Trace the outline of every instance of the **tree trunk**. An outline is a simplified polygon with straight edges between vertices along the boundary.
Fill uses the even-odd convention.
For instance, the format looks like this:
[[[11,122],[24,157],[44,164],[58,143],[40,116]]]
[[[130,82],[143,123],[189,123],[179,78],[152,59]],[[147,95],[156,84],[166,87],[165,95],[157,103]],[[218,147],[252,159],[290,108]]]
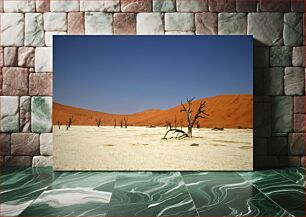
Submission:
[[[188,137],[192,137],[192,127],[189,127],[188,125],[188,134],[187,132],[188,136]]]

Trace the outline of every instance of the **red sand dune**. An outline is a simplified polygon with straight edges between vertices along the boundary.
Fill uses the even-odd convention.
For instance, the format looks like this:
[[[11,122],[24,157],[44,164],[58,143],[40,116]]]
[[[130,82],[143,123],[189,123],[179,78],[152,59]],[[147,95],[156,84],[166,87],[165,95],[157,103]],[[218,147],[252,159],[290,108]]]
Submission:
[[[187,125],[186,114],[180,111],[181,105],[165,110],[152,109],[137,113],[128,115],[120,115],[94,111],[64,105],[54,102],[53,105],[53,124],[57,124],[59,122],[63,125],[69,117],[73,116],[73,121],[72,125],[96,125],[96,119],[99,118],[102,120],[102,125],[109,126],[114,126],[114,120],[116,120],[118,126],[124,117],[128,119],[128,125],[139,126],[147,126],[151,125],[158,126],[165,126],[166,120],[171,121],[173,126],[175,117],[176,116],[178,127],[182,119],[184,127]],[[242,94],[238,95],[224,95],[200,99],[193,102],[193,111],[196,111],[201,101],[205,99],[207,107],[207,112],[209,115],[208,119],[199,119],[200,127],[215,128],[213,127],[236,128],[253,128],[253,95],[247,94]]]

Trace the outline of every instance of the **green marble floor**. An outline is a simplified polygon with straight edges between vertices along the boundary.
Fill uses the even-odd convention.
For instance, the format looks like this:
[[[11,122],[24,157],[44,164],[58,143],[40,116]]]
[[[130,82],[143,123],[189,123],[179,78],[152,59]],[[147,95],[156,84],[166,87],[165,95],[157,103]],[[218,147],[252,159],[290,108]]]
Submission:
[[[191,216],[305,216],[305,169],[296,167],[283,169],[252,172],[53,172],[51,168],[31,168],[5,169],[1,171],[0,194],[0,216]]]

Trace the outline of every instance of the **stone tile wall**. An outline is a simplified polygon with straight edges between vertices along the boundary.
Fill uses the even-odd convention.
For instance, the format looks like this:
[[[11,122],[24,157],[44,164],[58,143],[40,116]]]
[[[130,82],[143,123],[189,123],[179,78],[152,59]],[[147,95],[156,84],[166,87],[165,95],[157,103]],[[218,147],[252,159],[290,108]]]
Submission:
[[[305,32],[304,23],[306,19],[303,0],[162,0],[0,0],[0,46],[0,164],[7,166],[39,166],[52,165],[52,126],[51,122],[52,108],[52,36],[60,34],[94,34],[101,35],[117,34],[190,35],[245,34],[254,35],[254,169],[260,169],[285,166],[297,166],[304,165],[305,145]]]

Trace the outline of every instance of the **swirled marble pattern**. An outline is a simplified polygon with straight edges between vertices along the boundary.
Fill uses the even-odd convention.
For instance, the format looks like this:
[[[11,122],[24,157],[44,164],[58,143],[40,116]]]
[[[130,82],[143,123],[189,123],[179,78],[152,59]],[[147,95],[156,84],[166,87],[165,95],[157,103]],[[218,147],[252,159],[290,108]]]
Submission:
[[[287,178],[279,172],[273,171],[257,171],[259,172],[247,173],[241,173],[241,176],[270,198],[275,202],[285,209],[286,211],[295,216],[305,216],[305,188],[303,184],[299,184]],[[294,168],[290,168],[292,171],[293,174]]]
[[[51,168],[27,168],[23,169],[11,169],[4,171],[3,170],[1,174],[0,195],[0,199],[1,203],[0,208],[0,216],[17,216],[27,207],[45,190],[46,190],[55,178]]]
[[[276,172],[280,173],[282,175],[287,178],[304,187],[306,186],[305,173],[306,172],[304,168],[297,167],[295,168],[289,168],[276,170]]]
[[[104,172],[64,172],[50,185],[48,189],[41,194],[28,208],[21,213],[22,216],[36,216],[37,214],[45,216],[106,216],[111,198],[116,176],[116,173]]]
[[[296,167],[277,170],[272,170],[253,172],[53,172],[51,168],[36,168],[6,169],[1,171],[0,194],[0,216],[111,216],[215,216],[305,216],[305,169]]]

